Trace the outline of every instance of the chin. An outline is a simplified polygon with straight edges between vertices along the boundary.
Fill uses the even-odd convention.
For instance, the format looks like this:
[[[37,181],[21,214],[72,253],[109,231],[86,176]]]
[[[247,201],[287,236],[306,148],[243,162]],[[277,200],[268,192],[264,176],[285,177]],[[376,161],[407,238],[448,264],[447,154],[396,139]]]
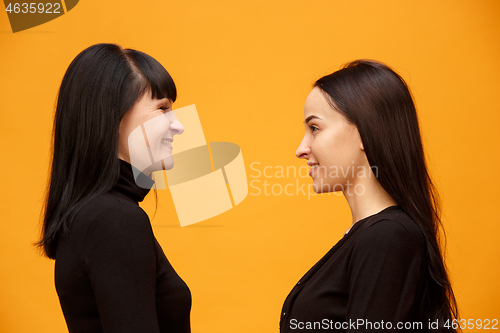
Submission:
[[[162,160],[163,162],[163,167],[161,169],[165,170],[169,170],[173,168],[174,166],[174,161],[172,156],[170,156]]]
[[[325,183],[323,179],[316,179],[318,180],[314,181],[312,185],[314,192],[318,194],[323,193],[336,192],[335,185],[329,184],[331,183],[326,182]]]
[[[323,189],[318,186],[317,184],[313,183],[312,186],[313,191],[318,194],[321,193],[323,193]]]

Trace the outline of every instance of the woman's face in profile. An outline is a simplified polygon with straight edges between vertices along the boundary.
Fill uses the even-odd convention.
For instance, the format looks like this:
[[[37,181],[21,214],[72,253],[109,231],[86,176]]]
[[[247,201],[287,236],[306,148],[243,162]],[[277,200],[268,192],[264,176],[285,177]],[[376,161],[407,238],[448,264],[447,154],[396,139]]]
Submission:
[[[119,158],[127,161],[135,167],[147,175],[154,171],[161,170],[168,170],[172,168],[174,164],[172,156],[172,143],[174,139],[174,135],[180,135],[184,131],[184,127],[177,119],[172,109],[172,101],[166,98],[162,99],[155,99],[151,98],[151,94],[148,90],[133,106],[125,115],[121,121],[119,132]]]
[[[304,107],[304,114],[305,134],[301,143],[296,152],[298,158],[307,159],[307,163],[311,168],[309,174],[313,179],[313,188],[316,193],[342,191],[348,186],[354,187],[359,167],[364,168],[366,157],[357,127],[351,123],[328,103],[324,92],[319,88],[315,86],[307,97]]]

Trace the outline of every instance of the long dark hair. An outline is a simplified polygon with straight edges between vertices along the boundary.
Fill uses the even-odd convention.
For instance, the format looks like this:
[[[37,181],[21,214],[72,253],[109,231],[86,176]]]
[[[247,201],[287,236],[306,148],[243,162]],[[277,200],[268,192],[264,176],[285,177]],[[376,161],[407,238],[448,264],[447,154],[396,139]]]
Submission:
[[[314,85],[326,93],[331,106],[345,116],[347,120],[357,126],[369,164],[377,167],[379,183],[397,203],[419,226],[426,238],[429,278],[421,306],[422,319],[439,319],[440,327],[439,332],[456,331],[442,326],[446,320],[458,319],[458,308],[444,261],[444,244],[439,237],[445,234],[440,218],[441,210],[438,194],[427,169],[416,110],[410,90],[403,78],[385,64],[370,60],[356,60],[345,65],[339,70],[316,81]]]
[[[59,91],[52,135],[52,159],[49,183],[46,192],[42,214],[43,218],[41,238],[36,244],[48,258],[55,259],[58,239],[69,230],[69,224],[80,208],[92,199],[112,188],[119,178],[120,164],[118,157],[118,133],[120,121],[126,113],[144,93],[150,92],[152,98],[161,99],[165,97],[175,101],[177,94],[175,85],[170,75],[158,61],[143,52],[131,49],[123,49],[117,44],[100,43],[89,47],[76,56],[69,66],[63,78]]]

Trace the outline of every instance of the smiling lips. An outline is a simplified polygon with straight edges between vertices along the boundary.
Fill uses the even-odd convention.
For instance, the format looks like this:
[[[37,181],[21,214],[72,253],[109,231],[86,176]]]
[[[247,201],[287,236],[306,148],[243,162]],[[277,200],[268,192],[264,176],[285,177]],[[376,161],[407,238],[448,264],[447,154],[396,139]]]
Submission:
[[[311,167],[311,169],[309,173],[309,174],[312,178],[313,171],[318,167],[319,167],[319,163],[315,162],[307,162],[307,165]]]
[[[172,144],[173,139],[169,138],[162,138],[161,141],[161,143],[172,149],[171,142]]]

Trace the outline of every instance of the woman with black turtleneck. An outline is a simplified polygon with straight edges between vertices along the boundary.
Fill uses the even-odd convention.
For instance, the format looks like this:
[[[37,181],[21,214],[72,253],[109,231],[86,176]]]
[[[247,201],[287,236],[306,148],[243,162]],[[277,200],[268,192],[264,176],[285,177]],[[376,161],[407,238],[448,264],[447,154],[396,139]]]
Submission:
[[[174,332],[185,333],[190,332],[191,295],[189,289],[170,264],[155,237],[148,216],[139,205],[153,186],[152,171],[173,168],[172,147],[173,136],[181,134],[185,130],[172,111],[172,104],[176,98],[175,84],[166,70],[153,58],[141,52],[111,44],[96,44],[81,52],[70,65],[62,81],[57,104],[54,126],[53,156],[50,184],[45,206],[41,240],[38,244],[49,258],[55,259],[55,282],[63,313],[70,332],[139,332],[143,333]]]

